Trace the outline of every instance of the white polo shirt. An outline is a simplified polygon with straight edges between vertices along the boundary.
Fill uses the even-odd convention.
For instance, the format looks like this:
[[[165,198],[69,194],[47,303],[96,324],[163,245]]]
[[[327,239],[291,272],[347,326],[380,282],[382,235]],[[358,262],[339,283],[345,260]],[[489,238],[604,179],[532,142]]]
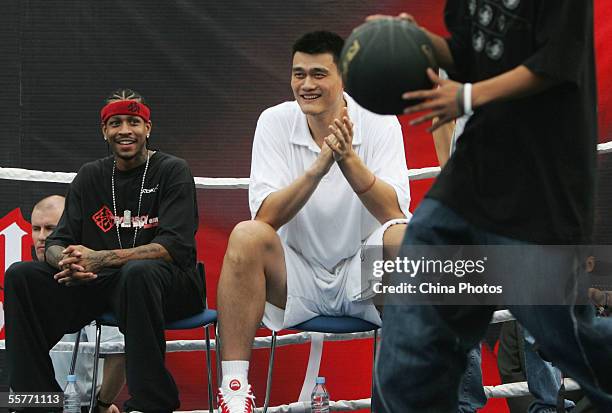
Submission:
[[[331,272],[342,261],[358,252],[363,241],[381,224],[370,214],[349,185],[337,164],[334,163],[303,208],[277,232],[284,242],[307,259],[320,264]],[[286,187],[303,174],[313,163],[320,152],[310,133],[306,118],[296,101],[290,101],[267,109],[260,115],[254,136],[249,191],[249,204],[253,219],[266,197],[271,193]],[[408,210],[410,199],[408,172],[406,165],[401,127],[396,117],[377,115],[362,108],[345,93],[349,116],[354,124],[353,148],[370,170],[380,179],[391,185],[396,191],[399,206],[407,218],[411,215]]]

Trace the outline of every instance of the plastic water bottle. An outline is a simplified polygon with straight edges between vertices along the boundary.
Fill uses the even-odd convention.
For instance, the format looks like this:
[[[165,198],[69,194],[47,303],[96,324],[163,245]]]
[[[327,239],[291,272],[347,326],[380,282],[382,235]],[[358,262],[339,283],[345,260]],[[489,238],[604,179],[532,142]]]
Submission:
[[[325,377],[317,377],[315,386],[311,395],[311,413],[329,413],[329,394],[325,386]]]
[[[81,413],[81,403],[79,391],[76,381],[76,375],[67,375],[67,384],[66,388],[64,392],[64,402],[63,413]]]

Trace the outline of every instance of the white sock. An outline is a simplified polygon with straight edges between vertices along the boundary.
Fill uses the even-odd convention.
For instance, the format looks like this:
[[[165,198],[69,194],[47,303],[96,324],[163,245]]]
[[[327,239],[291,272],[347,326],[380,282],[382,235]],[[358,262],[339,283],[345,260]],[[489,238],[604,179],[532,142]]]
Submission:
[[[222,361],[222,371],[223,375],[221,388],[228,389],[230,384],[231,380],[236,379],[240,381],[242,385],[246,385],[248,380],[249,361],[239,360],[234,361]]]

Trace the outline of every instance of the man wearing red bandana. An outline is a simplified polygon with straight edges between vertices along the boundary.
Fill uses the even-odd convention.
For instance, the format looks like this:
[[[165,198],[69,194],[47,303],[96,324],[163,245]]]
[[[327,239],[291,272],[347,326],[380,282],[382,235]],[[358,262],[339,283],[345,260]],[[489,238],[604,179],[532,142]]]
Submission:
[[[149,109],[140,95],[128,89],[120,89],[110,96],[101,112],[101,130],[113,155],[83,165],[68,190],[64,212],[56,229],[46,240],[45,262],[27,262],[14,264],[5,273],[6,346],[10,386],[16,392],[60,392],[48,353],[65,333],[77,331],[105,311],[113,311],[119,322],[119,328],[125,334],[126,376],[131,398],[124,405],[125,411],[171,412],[179,408],[178,390],[174,381],[164,364],[165,348],[164,323],[195,314],[203,308],[203,281],[196,271],[195,233],[199,224],[194,181],[186,162],[174,156],[148,149],[148,141],[152,126]],[[99,400],[98,405],[102,408],[113,401]]]

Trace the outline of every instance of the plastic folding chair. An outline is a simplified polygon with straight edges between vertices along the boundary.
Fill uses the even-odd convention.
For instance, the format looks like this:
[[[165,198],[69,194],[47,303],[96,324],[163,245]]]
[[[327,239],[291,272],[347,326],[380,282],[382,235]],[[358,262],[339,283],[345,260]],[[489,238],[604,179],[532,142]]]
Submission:
[[[318,316],[309,320],[287,329],[308,332],[341,334],[365,332],[370,331],[374,331],[373,351],[374,349],[373,362],[373,375],[377,344],[377,331],[380,327],[377,325],[358,318],[346,316]],[[272,373],[273,369],[277,335],[276,331],[272,331],[271,348],[267,378],[266,392],[264,402],[263,413],[266,413],[269,406],[270,395],[272,382]]]
[[[206,362],[208,386],[209,408],[210,413],[214,413],[212,375],[210,345],[210,335],[209,328],[212,324],[216,330],[217,316],[217,311],[206,308],[199,313],[186,318],[170,322],[165,325],[165,330],[185,330],[203,327],[205,332],[206,352]],[[93,413],[96,397],[95,390],[97,386],[97,379],[98,365],[100,353],[101,326],[118,326],[118,321],[113,313],[107,311],[95,320],[96,332],[96,341],[95,345],[92,388],[90,403],[89,408],[89,413]],[[80,338],[80,330],[76,338],[71,363],[70,374],[74,374],[76,363]],[[197,267],[199,273],[205,281],[204,272],[204,265],[198,262]],[[217,357],[217,366],[219,372],[219,357]]]

